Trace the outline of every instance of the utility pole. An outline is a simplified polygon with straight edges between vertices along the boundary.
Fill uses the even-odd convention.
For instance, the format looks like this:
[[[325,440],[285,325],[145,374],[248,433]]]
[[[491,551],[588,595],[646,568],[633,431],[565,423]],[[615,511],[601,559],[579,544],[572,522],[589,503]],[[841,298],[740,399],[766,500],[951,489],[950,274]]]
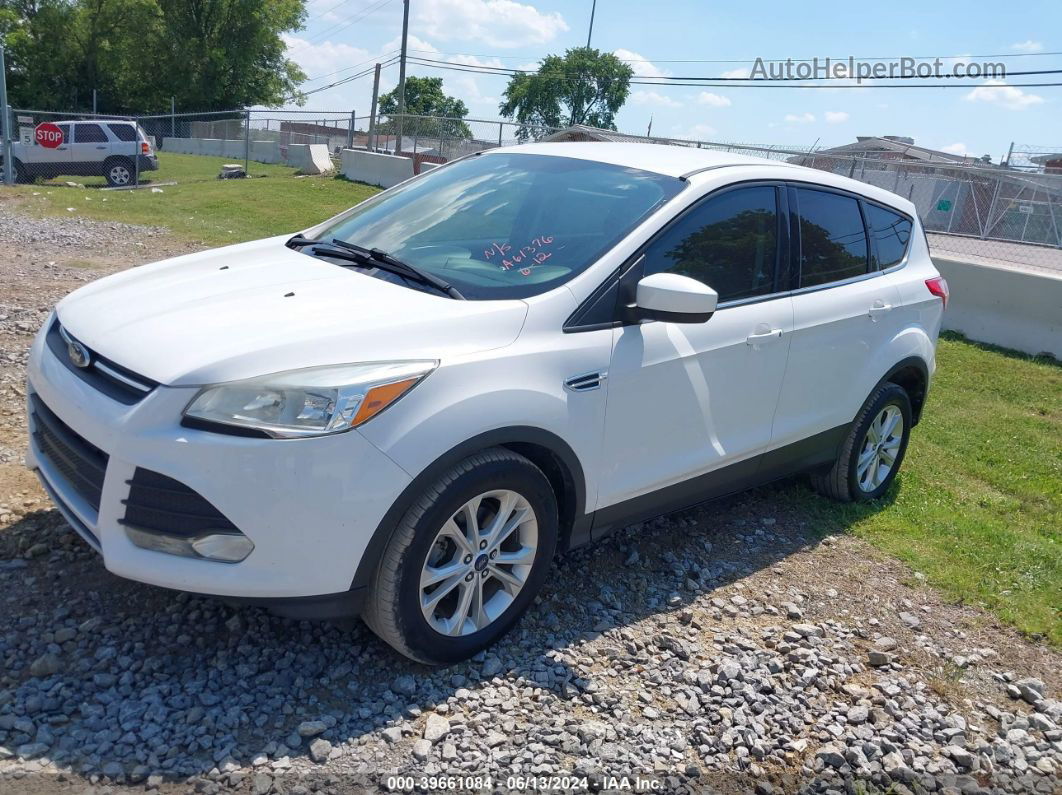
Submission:
[[[589,27],[588,34],[587,43],[586,47],[589,49],[591,45],[591,39],[594,20],[596,9],[596,0],[593,0],[592,8]]]
[[[405,90],[406,68],[408,37],[408,24],[410,4],[409,0],[403,0],[403,18],[400,63],[398,107],[398,116],[396,126],[396,141],[395,154],[399,153],[402,145],[403,125],[405,110]]]
[[[3,161],[4,166],[3,173],[3,180],[6,185],[13,185],[15,174],[11,148],[11,132],[10,128],[11,114],[7,102],[5,47],[0,44],[0,114],[2,118],[0,122],[0,135],[2,139]]]
[[[374,80],[367,142],[369,151],[376,151],[376,138],[377,110],[381,69],[381,63],[375,63]]]

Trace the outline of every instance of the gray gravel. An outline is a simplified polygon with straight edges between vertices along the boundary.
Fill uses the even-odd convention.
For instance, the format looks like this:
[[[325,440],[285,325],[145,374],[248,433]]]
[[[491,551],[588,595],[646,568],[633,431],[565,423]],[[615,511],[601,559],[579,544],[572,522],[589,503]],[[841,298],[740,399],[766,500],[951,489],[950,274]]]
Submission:
[[[95,190],[59,188],[41,189],[61,192],[69,207],[69,217],[48,217],[36,218],[19,211],[8,202],[0,202],[0,245],[23,245],[28,244],[45,245],[55,248],[76,248],[82,250],[144,241],[144,239],[167,234],[167,230],[161,227],[155,227],[89,220],[78,215],[79,208],[87,201],[103,203],[112,199],[108,192]]]
[[[797,551],[801,538],[761,527],[752,513],[733,504],[709,532],[699,520],[721,514],[691,512],[620,536],[616,544],[570,555],[554,571],[553,583],[579,583],[575,588],[550,587],[519,629],[496,648],[467,664],[432,670],[399,659],[365,629],[295,623],[211,600],[123,582],[101,571],[97,559],[53,513],[31,513],[8,531],[0,572],[4,600],[0,618],[0,783],[64,775],[91,782],[194,786],[197,791],[290,791],[360,784],[383,788],[389,775],[493,775],[496,785],[511,774],[585,776],[601,788],[610,774],[658,776],[671,791],[759,787],[759,791],[843,791],[857,781],[869,792],[1055,792],[1062,769],[1062,705],[1042,681],[995,668],[992,648],[954,648],[917,634],[903,641],[883,633],[878,618],[828,617],[779,565],[757,563]],[[999,700],[954,705],[941,698],[915,661],[928,654],[957,671],[977,671],[991,683]],[[904,601],[890,608],[901,632],[918,605]],[[795,608],[815,617],[796,622],[785,617]],[[638,566],[621,566],[633,548],[640,552]],[[871,665],[874,653],[891,655],[889,663]],[[12,542],[21,535],[21,553],[12,555]]]

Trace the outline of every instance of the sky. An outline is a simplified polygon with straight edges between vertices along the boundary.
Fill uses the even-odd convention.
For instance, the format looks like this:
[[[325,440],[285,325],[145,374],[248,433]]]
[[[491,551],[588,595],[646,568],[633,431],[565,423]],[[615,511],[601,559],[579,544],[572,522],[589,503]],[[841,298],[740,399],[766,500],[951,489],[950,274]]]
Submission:
[[[902,0],[872,5],[835,2],[710,3],[693,0],[598,0],[591,44],[628,62],[639,76],[746,76],[757,59],[943,57],[946,69],[956,61],[1002,61],[1009,71],[1062,68],[1062,4],[1055,0],[1025,0],[1011,12],[996,4],[973,0],[960,4]],[[852,142],[858,134],[911,136],[917,144],[958,154],[1004,156],[1012,142],[1062,150],[1062,86],[1020,88],[1020,83],[1062,82],[1062,75],[1009,76],[1005,81],[964,81],[961,88],[876,88],[847,79],[826,89],[634,85],[616,120],[620,131],[645,134],[651,119],[653,135],[728,142],[827,147]],[[409,55],[468,64],[533,70],[542,57],[586,44],[592,0],[411,0]],[[306,92],[362,72],[397,52],[401,36],[402,0],[309,0],[305,30],[284,36],[289,55],[311,78],[300,87]],[[465,101],[472,119],[496,120],[507,78],[410,65],[406,74],[444,77],[444,91]],[[307,109],[369,114],[372,74],[306,97]],[[397,85],[398,68],[395,64],[382,71],[381,93]]]

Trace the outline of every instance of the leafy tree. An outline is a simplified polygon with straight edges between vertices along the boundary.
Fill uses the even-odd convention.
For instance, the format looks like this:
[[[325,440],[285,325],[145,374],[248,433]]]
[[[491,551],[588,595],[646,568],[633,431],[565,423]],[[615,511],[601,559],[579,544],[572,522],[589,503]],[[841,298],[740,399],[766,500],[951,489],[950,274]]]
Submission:
[[[305,75],[287,56],[281,33],[300,29],[305,15],[304,0],[0,0],[0,34],[8,48],[8,83],[11,105],[29,108],[90,109],[93,89],[98,91],[98,110],[111,113],[159,111],[168,108],[172,96],[181,109],[216,110],[256,104],[277,105],[294,96]]]
[[[427,77],[407,76],[405,83],[405,113],[410,115],[436,117],[431,119],[407,119],[403,126],[403,135],[408,136],[415,135],[469,139],[473,136],[468,126],[462,120],[468,113],[468,108],[462,100],[444,94],[443,79],[439,77]],[[393,116],[399,112],[399,96],[397,88],[380,96],[378,106],[380,115]],[[394,133],[395,123],[392,119],[380,125],[381,133]]]
[[[515,75],[508,84],[500,108],[501,115],[519,122],[517,135],[520,140],[540,137],[553,128],[579,124],[615,130],[615,115],[627,99],[634,70],[613,55],[591,48],[572,48],[564,56],[550,55],[542,61],[536,73]]]

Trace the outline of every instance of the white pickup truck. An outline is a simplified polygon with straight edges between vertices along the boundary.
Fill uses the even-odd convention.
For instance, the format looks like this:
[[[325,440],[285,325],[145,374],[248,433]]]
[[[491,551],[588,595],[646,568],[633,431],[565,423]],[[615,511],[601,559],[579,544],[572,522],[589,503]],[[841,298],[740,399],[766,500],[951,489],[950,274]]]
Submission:
[[[138,172],[158,170],[158,161],[151,142],[142,129],[132,121],[98,119],[94,120],[66,120],[54,122],[62,133],[62,140],[56,148],[45,147],[31,138],[13,141],[11,146],[17,182],[30,182],[39,177],[49,178],[61,175],[104,176],[110,186],[122,186],[134,184]]]

